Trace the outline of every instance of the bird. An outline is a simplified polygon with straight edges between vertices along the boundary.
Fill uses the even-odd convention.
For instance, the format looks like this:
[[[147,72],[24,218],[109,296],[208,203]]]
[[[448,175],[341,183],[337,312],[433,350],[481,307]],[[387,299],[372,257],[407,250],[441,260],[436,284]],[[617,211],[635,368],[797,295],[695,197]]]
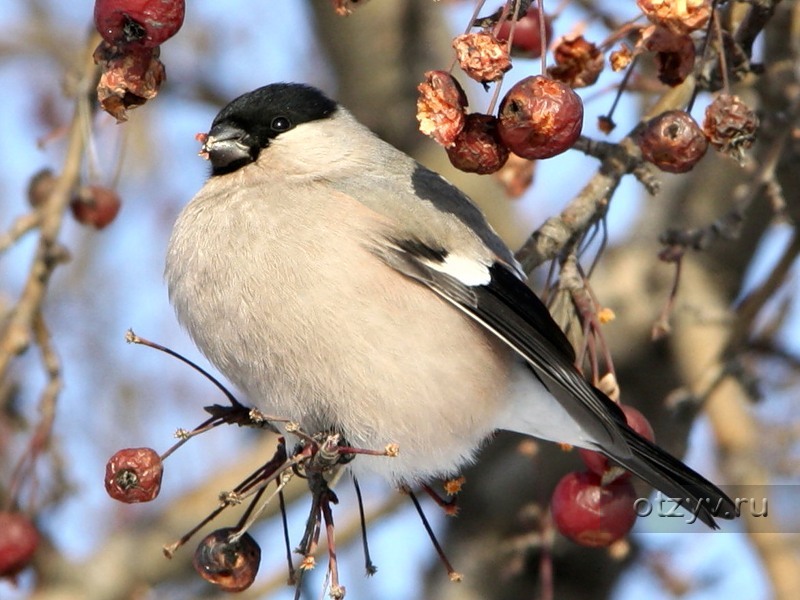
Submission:
[[[377,449],[394,442],[400,450],[396,458],[356,457],[347,467],[355,476],[380,475],[396,486],[409,486],[457,473],[498,430],[507,430],[599,452],[692,510],[709,527],[718,528],[714,516],[729,518],[736,512],[730,498],[714,484],[629,427],[619,406],[585,380],[575,365],[576,352],[543,303],[531,289],[521,266],[472,200],[445,179],[375,135],[342,106],[315,87],[299,83],[271,83],[235,98],[215,116],[200,153],[211,163],[210,175],[176,220],[167,248],[165,280],[178,319],[203,355],[260,410],[289,419],[308,432],[336,432],[353,447]]]

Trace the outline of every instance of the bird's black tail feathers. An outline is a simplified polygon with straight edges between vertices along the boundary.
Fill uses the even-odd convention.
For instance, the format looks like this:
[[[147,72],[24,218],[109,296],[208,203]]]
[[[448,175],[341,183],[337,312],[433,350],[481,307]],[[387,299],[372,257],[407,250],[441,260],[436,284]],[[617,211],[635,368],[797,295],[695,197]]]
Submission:
[[[677,503],[712,529],[719,529],[714,518],[731,519],[736,516],[736,505],[722,490],[680,461],[627,426],[622,426],[623,434],[631,455],[618,458],[611,454],[611,458],[661,492],[669,496],[670,500]]]

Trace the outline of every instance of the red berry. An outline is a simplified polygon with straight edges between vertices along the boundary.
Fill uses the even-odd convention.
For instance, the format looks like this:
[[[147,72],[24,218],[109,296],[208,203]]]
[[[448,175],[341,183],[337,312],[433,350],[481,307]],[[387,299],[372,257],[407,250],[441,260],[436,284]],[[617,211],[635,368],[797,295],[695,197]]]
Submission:
[[[673,173],[682,173],[690,171],[705,154],[708,146],[708,141],[700,127],[690,115],[684,111],[672,110],[661,114],[647,122],[638,137],[637,142],[642,152],[643,158],[650,162],[663,171]]]
[[[628,425],[639,434],[651,442],[655,442],[655,434],[648,420],[639,410],[632,406],[628,405],[620,405],[620,407],[624,412]]]
[[[90,225],[98,229],[104,228],[114,220],[120,210],[121,202],[119,196],[111,189],[99,186],[86,186],[72,199],[70,205],[73,215],[78,222],[85,225]]]
[[[162,460],[157,452],[150,448],[128,448],[119,451],[113,455],[106,465],[105,486],[108,494],[113,498],[122,502],[129,503],[147,502],[152,500],[159,494],[163,472]]]
[[[591,547],[600,547],[607,546],[622,538],[629,532],[636,520],[636,513],[634,509],[636,493],[629,479],[618,479],[607,485],[601,485],[600,476],[590,472],[571,472],[561,479],[553,492],[551,503],[551,511],[557,528],[562,534],[581,545]]]
[[[545,27],[546,41],[542,44],[539,13],[538,7],[530,7],[526,14],[520,17],[515,26],[512,43],[512,54],[527,58],[537,58],[541,56],[543,48],[547,48],[547,43],[552,37],[552,30],[551,19],[545,15]],[[507,20],[501,24],[496,37],[502,41],[508,41],[513,21]]]
[[[34,524],[22,513],[2,511],[0,515],[0,578],[13,577],[29,564],[38,546],[40,536]]]
[[[583,122],[583,105],[579,96],[567,84],[542,76],[532,76],[521,80],[512,87],[501,102],[499,113],[499,134],[502,141],[512,152],[524,158],[533,159],[549,158],[561,153],[570,148],[580,135]]]
[[[239,592],[245,590],[253,583],[258,571],[261,553],[260,547],[248,533],[244,533],[233,541],[230,540],[239,534],[235,528],[223,528],[215,531],[204,538],[198,546],[193,557],[193,565],[195,569],[203,578],[228,592]]]
[[[579,448],[579,454],[587,469],[592,472],[601,476],[608,472],[614,465],[603,453],[582,448]]]
[[[457,135],[452,146],[447,148],[447,154],[452,164],[457,168],[463,171],[481,174],[489,174],[498,171],[508,159],[509,151],[500,141],[497,131],[497,119],[493,116],[478,113],[474,113],[466,116],[465,125],[461,132]]]
[[[179,30],[183,23],[185,11],[185,0],[96,0],[94,11],[95,26],[105,40],[110,44],[118,46],[135,45],[151,48],[158,46],[171,37]]]
[[[604,455],[598,452],[581,448],[579,452],[582,459],[587,468],[594,473],[602,476],[606,480],[614,479],[619,476],[627,477],[631,474],[612,462]],[[625,414],[628,425],[638,433],[647,439],[651,442],[655,442],[655,436],[652,428],[646,417],[637,409],[628,405],[619,405]],[[610,469],[620,469],[619,473],[612,473]]]

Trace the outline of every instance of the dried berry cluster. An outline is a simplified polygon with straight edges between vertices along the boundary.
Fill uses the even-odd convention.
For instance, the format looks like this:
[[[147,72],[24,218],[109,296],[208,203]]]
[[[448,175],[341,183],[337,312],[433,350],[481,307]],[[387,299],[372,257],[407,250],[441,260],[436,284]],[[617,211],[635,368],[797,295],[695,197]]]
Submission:
[[[164,67],[159,58],[161,44],[177,33],[183,23],[185,11],[185,0],[96,0],[94,10],[95,26],[103,38],[94,55],[95,62],[101,66],[102,74],[97,90],[99,102],[103,108],[120,122],[127,120],[127,110],[142,104],[156,96],[160,87],[166,76]]]
[[[501,102],[497,114],[467,113],[468,102],[464,90],[450,73],[443,71],[429,71],[420,85],[417,113],[421,131],[444,146],[453,165],[464,171],[485,174],[497,172],[507,161],[511,153],[526,159],[553,157],[570,148],[580,134],[583,122],[583,104],[570,85],[553,77],[540,76],[523,78],[511,88]],[[455,37],[453,44],[459,66],[469,77],[483,84],[499,83],[512,66],[511,56],[537,57],[542,54],[551,31],[549,19],[544,19],[544,27],[538,8],[530,8],[516,21],[509,10],[477,21],[478,30]]]
[[[570,148],[580,134],[583,121],[583,105],[578,95],[568,86],[556,80],[542,76],[528,77],[516,83],[508,92],[501,103],[497,116],[479,113],[466,113],[466,96],[455,78],[443,71],[432,71],[425,74],[426,80],[419,86],[418,115],[420,129],[445,147],[452,163],[461,170],[483,174],[495,173],[505,164],[510,151],[523,158],[550,158]],[[484,69],[472,69],[478,78],[490,71]]]
[[[584,104],[574,90],[595,84],[605,65],[605,50],[618,36],[599,46],[576,32],[561,37],[553,46],[553,63],[539,76],[525,78],[515,83],[501,100],[496,115],[490,106],[486,114],[468,111],[467,95],[451,73],[431,70],[419,86],[417,118],[422,132],[444,146],[453,165],[463,171],[485,174],[498,172],[512,155],[528,160],[553,157],[572,147],[582,132]],[[759,118],[738,98],[723,92],[708,108],[702,128],[684,111],[669,111],[640,126],[637,139],[644,159],[667,172],[682,173],[691,169],[704,155],[709,145],[740,161],[754,140]],[[659,81],[670,86],[682,84],[696,68],[698,45],[703,44],[713,11],[712,0],[640,0],[636,1],[650,24],[627,26],[635,43],[633,48],[623,43],[607,57],[614,72],[630,68],[638,56],[648,55],[654,63]],[[552,33],[551,18],[544,17],[540,5],[532,6],[517,19],[513,18],[516,2],[506,2],[495,14],[475,20],[472,31],[456,37],[453,42],[457,62],[464,74],[486,86],[499,85],[513,65],[513,58],[542,56]],[[520,194],[519,181],[530,181],[532,169],[523,167],[525,178],[515,175],[522,167],[515,160],[509,176],[499,175],[500,180],[514,182],[513,194]],[[607,133],[615,127],[610,115],[599,118],[599,128]]]
[[[739,98],[726,92],[718,94],[706,110],[702,128],[686,111],[672,110],[656,116],[642,125],[636,138],[644,159],[666,172],[684,173],[692,169],[705,154],[709,144],[723,154],[742,162],[745,150],[752,146],[759,121],[757,115]],[[708,27],[714,8],[711,0],[637,0],[637,4],[653,25],[639,30],[639,40],[634,51],[624,53],[623,63],[627,64],[636,54],[648,52],[653,54],[659,79],[672,87],[681,83],[695,70],[696,54],[696,40],[691,35]]]
[[[712,103],[707,106],[702,127],[685,111],[675,110],[668,111],[649,120],[641,129],[636,139],[644,159],[666,172],[675,173],[685,173],[692,169],[706,153],[709,144],[721,153],[742,162],[744,158],[744,152],[754,144],[759,122],[758,116],[738,96],[722,93],[717,96]]]

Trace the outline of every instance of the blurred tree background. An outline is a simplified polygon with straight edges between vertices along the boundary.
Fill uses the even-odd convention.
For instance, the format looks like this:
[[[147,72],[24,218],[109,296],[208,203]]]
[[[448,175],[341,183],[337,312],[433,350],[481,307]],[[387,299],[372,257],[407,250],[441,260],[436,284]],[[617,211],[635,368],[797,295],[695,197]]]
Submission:
[[[230,489],[272,455],[276,440],[263,432],[224,426],[191,441],[167,462],[161,497],[149,504],[121,505],[107,498],[102,484],[106,458],[125,446],[152,446],[163,452],[178,428],[191,429],[205,418],[202,407],[225,399],[201,376],[163,354],[123,342],[128,327],[205,365],[176,323],[161,278],[166,244],[174,218],[207,176],[195,137],[230,98],[272,81],[301,81],[319,85],[382,137],[446,176],[478,201],[511,247],[525,247],[537,292],[561,276],[551,294],[556,318],[580,337],[574,308],[564,308],[569,269],[577,258],[591,278],[580,282],[616,318],[602,326],[624,402],[642,409],[654,426],[658,442],[727,489],[733,497],[783,495],[784,506],[796,506],[798,320],[795,259],[800,248],[796,226],[800,212],[799,98],[800,8],[795,1],[718,2],[732,90],[761,116],[757,142],[741,165],[712,151],[687,175],[670,175],[641,164],[629,134],[641,120],[664,110],[685,107],[697,82],[700,89],[692,113],[699,121],[719,84],[717,43],[698,61],[695,76],[672,88],[656,81],[652,56],[641,57],[613,116],[617,128],[606,136],[596,122],[608,113],[624,75],[606,67],[597,84],[584,90],[586,138],[613,143],[623,154],[610,154],[583,140],[576,149],[536,164],[533,183],[520,198],[510,199],[498,178],[456,172],[442,149],[419,133],[416,117],[417,86],[428,70],[451,68],[451,38],[469,27],[474,1],[370,0],[347,17],[337,15],[330,0],[189,1],[183,29],[161,49],[168,76],[158,96],[119,124],[97,107],[91,1],[0,0],[0,79],[3,91],[0,133],[0,510],[21,512],[31,517],[42,537],[30,567],[0,585],[0,598],[36,600],[222,597],[192,571],[191,543],[168,561],[160,552],[216,507],[218,492]],[[642,520],[627,541],[605,549],[583,549],[556,534],[546,514],[551,492],[562,475],[581,466],[576,453],[501,433],[467,472],[458,518],[446,518],[432,502],[422,502],[452,563],[465,579],[449,582],[408,499],[380,482],[362,482],[376,576],[364,578],[355,495],[344,480],[335,512],[341,577],[350,597],[465,599],[576,598],[798,598],[800,586],[797,536],[778,532],[800,531],[796,510],[781,512],[779,526],[743,511],[743,517],[713,536],[699,527],[659,535],[651,519]],[[616,50],[641,12],[633,1],[553,0],[544,6],[553,19],[554,38],[576,32]],[[280,520],[272,513],[252,533],[262,546],[261,572],[243,598],[289,598]],[[100,232],[76,222],[67,205],[79,187],[90,185],[114,189],[123,201],[118,217]],[[296,480],[287,490],[290,533],[296,545],[308,510],[309,492]],[[36,207],[30,205],[28,186],[41,169],[52,169],[56,182]],[[301,597],[321,598],[326,560],[323,550]],[[515,59],[503,88],[541,70],[537,60]],[[474,83],[465,84],[473,111],[486,110],[491,95]],[[558,236],[572,232],[588,234],[584,247]],[[232,525],[236,519],[225,513],[214,526]],[[481,15],[499,8],[500,0],[486,3]]]

